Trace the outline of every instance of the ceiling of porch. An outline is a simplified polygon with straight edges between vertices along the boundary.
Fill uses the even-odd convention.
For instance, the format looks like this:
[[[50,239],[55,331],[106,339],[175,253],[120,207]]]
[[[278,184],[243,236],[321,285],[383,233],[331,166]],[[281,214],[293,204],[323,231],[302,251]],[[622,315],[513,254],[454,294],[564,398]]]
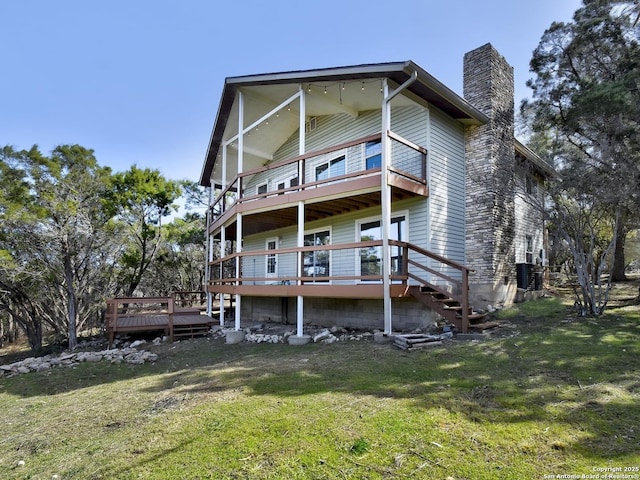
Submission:
[[[305,223],[307,223],[373,207],[380,206],[380,191],[353,196],[314,203],[305,204]],[[297,225],[297,207],[276,210],[243,215],[243,235],[246,236],[293,226]],[[398,201],[414,196],[410,192],[392,187],[392,201]],[[227,227],[226,240],[235,240],[236,236],[235,222]]]
[[[245,86],[241,87],[244,97],[244,127],[253,126],[243,137],[244,146],[243,171],[258,168],[273,160],[274,153],[288,140],[297,133],[300,125],[300,102],[297,97],[288,102],[299,90],[299,84],[277,84],[273,85]],[[382,101],[382,79],[365,79],[363,80],[316,82],[304,84],[305,106],[305,120],[326,115],[345,114],[355,118],[362,112],[381,109]],[[226,142],[238,136],[238,96],[236,96],[227,119],[222,141]],[[237,139],[231,143],[227,153],[227,181],[232,181],[237,174],[237,154],[238,144]],[[413,102],[405,97],[397,96],[394,105],[409,105]],[[221,179],[221,164],[218,160],[214,173],[214,179]]]

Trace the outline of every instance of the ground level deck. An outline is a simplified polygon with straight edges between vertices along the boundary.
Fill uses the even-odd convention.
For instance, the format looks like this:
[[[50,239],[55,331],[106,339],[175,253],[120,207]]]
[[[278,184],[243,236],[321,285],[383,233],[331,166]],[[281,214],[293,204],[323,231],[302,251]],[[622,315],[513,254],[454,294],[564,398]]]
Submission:
[[[176,337],[193,337],[199,335],[206,335],[210,329],[216,322],[212,317],[203,314],[199,308],[176,308],[174,297],[123,297],[107,300],[107,308],[106,329],[110,346],[118,333],[132,333],[152,331],[162,332],[172,340]]]

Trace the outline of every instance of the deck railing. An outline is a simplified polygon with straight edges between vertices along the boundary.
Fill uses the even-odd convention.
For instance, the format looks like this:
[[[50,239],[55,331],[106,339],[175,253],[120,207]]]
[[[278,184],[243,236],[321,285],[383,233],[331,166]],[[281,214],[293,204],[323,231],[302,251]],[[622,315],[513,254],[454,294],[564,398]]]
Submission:
[[[286,160],[241,173],[228,185],[216,191],[214,200],[210,206],[210,214],[213,221],[236,204],[256,201],[269,197],[321,187],[326,185],[380,174],[380,168],[372,167],[367,170],[365,147],[368,143],[381,141],[381,134],[376,134],[315,151]],[[390,173],[411,185],[412,191],[426,191],[427,179],[427,153],[426,149],[392,132],[387,132],[392,145],[392,156],[389,167]],[[340,169],[339,174],[328,173],[327,178],[317,178],[315,168],[323,163],[330,163],[334,158],[344,155],[344,164]],[[263,180],[269,180],[272,188],[267,187],[264,191],[257,189]]]
[[[174,300],[175,308],[189,308],[206,306],[207,300],[206,292],[199,290],[197,291],[176,291],[172,292],[172,296]]]
[[[473,270],[465,265],[419,247],[408,243],[390,241],[391,245],[402,245],[406,265],[407,278],[415,281],[421,286],[428,286],[432,289],[460,302],[463,329],[466,333],[470,309],[469,294],[469,275]]]
[[[369,284],[382,281],[381,254],[382,240],[373,240],[333,245],[319,245],[271,250],[251,250],[231,254],[221,259],[210,262],[210,287],[248,286],[263,285],[314,285],[318,284],[341,285]],[[457,262],[409,243],[390,240],[389,245],[392,264],[390,279],[395,284],[422,286],[426,285],[459,300],[465,312],[469,308],[468,288],[470,268]],[[276,254],[278,263],[283,266],[276,275],[266,275],[267,257]],[[297,276],[297,263],[299,258],[303,258],[301,266],[302,276]],[[365,275],[358,266],[368,262]],[[314,262],[305,262],[305,258],[322,259]],[[236,271],[241,271],[241,277],[234,276]],[[373,261],[366,259],[367,254]],[[240,270],[235,269],[237,262]]]

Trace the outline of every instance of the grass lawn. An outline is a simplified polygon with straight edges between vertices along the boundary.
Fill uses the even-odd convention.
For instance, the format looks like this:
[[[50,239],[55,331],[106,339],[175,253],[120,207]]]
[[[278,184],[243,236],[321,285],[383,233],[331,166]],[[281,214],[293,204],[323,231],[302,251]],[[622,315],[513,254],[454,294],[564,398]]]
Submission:
[[[0,379],[0,478],[35,479],[297,479],[423,478],[436,479],[543,479],[547,475],[602,475],[607,468],[620,468],[619,478],[640,478],[640,328],[640,306],[622,306],[597,319],[575,319],[560,300],[547,298],[502,312],[498,319],[502,326],[487,341],[451,341],[440,347],[407,352],[368,341],[301,346],[262,344],[225,345],[222,340],[198,339],[148,349],[161,355],[157,363],[133,366],[85,363],[75,367]]]

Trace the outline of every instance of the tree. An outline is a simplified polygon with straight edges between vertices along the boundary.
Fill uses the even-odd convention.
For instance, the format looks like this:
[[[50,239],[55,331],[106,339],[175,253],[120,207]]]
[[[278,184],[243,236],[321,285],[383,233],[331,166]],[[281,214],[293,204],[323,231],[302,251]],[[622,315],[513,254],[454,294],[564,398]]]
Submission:
[[[205,227],[205,220],[203,215],[193,212],[187,214],[182,218],[176,218],[164,226],[163,242],[159,247],[155,260],[149,268],[149,273],[140,285],[142,290],[165,295],[175,291],[201,291],[204,284],[204,270],[206,254],[204,231]]]
[[[527,83],[533,92],[533,100],[522,104],[523,114],[529,118],[532,129],[537,133],[548,132],[544,137],[551,140],[551,154],[566,183],[569,178],[587,181],[598,188],[590,189],[602,206],[601,214],[615,220],[614,261],[610,271],[613,279],[624,279],[624,243],[627,231],[640,220],[640,44],[640,8],[636,2],[613,0],[583,0],[583,6],[575,12],[572,23],[554,23],[544,33],[529,65],[536,76]]]
[[[95,287],[97,280],[104,275],[103,262],[105,256],[101,248],[109,242],[106,234],[110,213],[103,207],[111,169],[99,166],[92,151],[77,145],[64,145],[55,148],[49,156],[42,155],[37,147],[17,152],[7,146],[3,149],[1,182],[7,189],[3,197],[0,212],[5,230],[0,240],[2,284],[1,306],[26,330],[32,349],[39,350],[42,340],[42,322],[47,323],[53,330],[67,338],[71,349],[75,348],[77,340],[77,327],[96,312],[100,294]]]
[[[125,296],[132,296],[142,281],[145,274],[154,260],[162,242],[162,218],[168,216],[175,208],[174,202],[181,196],[180,182],[166,179],[159,171],[146,168],[141,170],[134,164],[128,171],[117,173],[112,177],[108,203],[124,231],[125,242],[121,250],[119,260],[120,267],[119,282]]]

